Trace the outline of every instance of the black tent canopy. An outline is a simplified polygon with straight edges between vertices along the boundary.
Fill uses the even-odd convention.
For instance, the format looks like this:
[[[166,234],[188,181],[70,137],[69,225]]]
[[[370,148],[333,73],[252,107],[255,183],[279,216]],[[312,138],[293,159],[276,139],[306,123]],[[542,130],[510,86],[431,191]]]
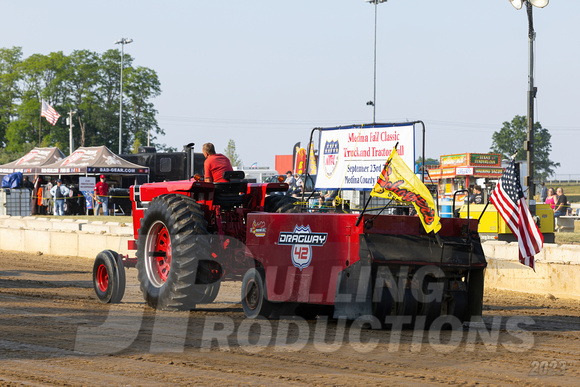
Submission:
[[[66,156],[56,147],[37,148],[39,147],[33,149],[25,155],[19,159],[3,165],[0,165],[0,175],[4,175],[19,172],[23,173],[25,175],[33,175],[40,172],[40,168],[46,165],[56,163],[63,159]]]
[[[63,175],[96,175],[100,174],[119,175],[149,175],[149,168],[129,162],[115,154],[105,146],[97,147],[81,147],[76,150],[69,156],[59,161],[49,165],[45,165],[38,169],[38,172],[42,174]]]

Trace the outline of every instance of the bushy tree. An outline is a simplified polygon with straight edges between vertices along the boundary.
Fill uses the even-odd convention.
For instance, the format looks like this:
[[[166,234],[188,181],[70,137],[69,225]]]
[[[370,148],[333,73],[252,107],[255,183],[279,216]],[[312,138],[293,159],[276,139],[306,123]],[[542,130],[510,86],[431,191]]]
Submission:
[[[504,122],[502,129],[493,133],[491,151],[503,154],[507,158],[516,155],[516,160],[527,160],[527,153],[524,149],[524,143],[527,138],[527,117],[516,115],[511,122]],[[549,176],[554,174],[554,168],[559,167],[560,163],[551,161],[549,157],[552,148],[551,143],[551,135],[547,129],[542,127],[538,121],[534,125],[534,176],[540,179],[545,179]]]
[[[86,146],[96,146],[105,145],[115,152],[119,147],[119,103],[121,50],[109,50],[101,54],[85,50],[75,50],[68,56],[59,51],[46,55],[34,54],[23,60],[20,46],[9,49],[0,48],[0,148],[6,148],[4,154],[20,155],[34,146],[57,146],[67,154],[69,143],[69,128],[65,119],[69,111],[73,111],[73,137],[75,145]],[[152,99],[160,95],[161,89],[157,73],[153,70],[143,67],[132,68],[133,58],[125,54],[123,76],[123,106],[122,149],[128,152],[137,141],[142,144],[147,143],[148,133],[153,143],[164,132],[158,125]],[[41,99],[48,102],[61,116],[57,123],[53,126],[40,117]],[[162,149],[167,147],[163,144],[159,144]]]
[[[17,67],[21,61],[22,51],[21,47],[13,47],[12,49],[0,48],[0,146],[6,146],[6,132],[8,125],[16,115],[17,103],[21,96],[18,84],[20,80],[20,74]]]

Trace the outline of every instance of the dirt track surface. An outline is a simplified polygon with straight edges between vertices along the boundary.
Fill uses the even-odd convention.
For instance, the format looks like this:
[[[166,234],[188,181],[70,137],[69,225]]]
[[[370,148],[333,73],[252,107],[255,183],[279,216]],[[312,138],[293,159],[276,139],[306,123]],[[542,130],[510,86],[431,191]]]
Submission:
[[[246,320],[239,302],[239,283],[225,283],[215,303],[192,312],[159,313],[145,306],[138,288],[135,269],[128,270],[128,288],[122,303],[114,306],[99,304],[92,290],[92,259],[29,255],[0,252],[0,385],[299,385],[441,385],[445,384],[490,385],[577,385],[580,378],[580,301],[505,292],[485,292],[483,325],[464,326],[463,330],[405,331],[359,329],[356,324],[322,320],[312,321],[282,319],[275,321]]]

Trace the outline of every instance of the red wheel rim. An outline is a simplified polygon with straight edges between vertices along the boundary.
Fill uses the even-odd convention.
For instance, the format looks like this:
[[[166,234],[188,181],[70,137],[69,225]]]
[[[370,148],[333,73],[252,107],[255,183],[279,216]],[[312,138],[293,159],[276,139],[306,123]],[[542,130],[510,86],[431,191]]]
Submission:
[[[168,231],[166,227],[162,226],[156,238],[154,249],[155,253],[165,253],[159,255],[155,257],[155,265],[159,278],[164,283],[167,279],[171,264],[171,246],[170,239]]]
[[[148,279],[154,287],[161,288],[165,283],[169,275],[172,258],[170,232],[162,221],[156,221],[151,226],[146,236],[146,242],[144,256],[145,267]]]
[[[100,291],[104,293],[107,290],[109,281],[109,276],[105,264],[100,264],[97,270],[97,284]]]

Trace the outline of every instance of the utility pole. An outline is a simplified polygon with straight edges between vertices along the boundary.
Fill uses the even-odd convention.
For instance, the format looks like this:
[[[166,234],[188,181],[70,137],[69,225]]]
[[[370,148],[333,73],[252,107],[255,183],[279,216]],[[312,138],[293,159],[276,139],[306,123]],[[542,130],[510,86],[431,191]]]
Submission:
[[[73,153],[74,149],[73,139],[72,122],[72,115],[76,113],[76,111],[71,110],[67,113],[69,117],[67,118],[69,125],[69,155]]]

